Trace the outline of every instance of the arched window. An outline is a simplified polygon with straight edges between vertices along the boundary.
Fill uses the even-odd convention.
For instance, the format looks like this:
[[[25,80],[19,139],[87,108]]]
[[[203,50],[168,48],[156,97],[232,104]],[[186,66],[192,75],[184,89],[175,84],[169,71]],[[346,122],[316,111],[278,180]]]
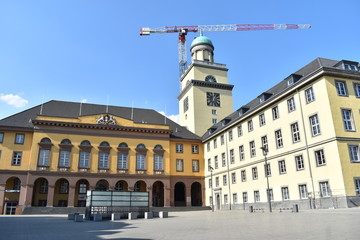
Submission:
[[[70,162],[71,150],[73,145],[72,145],[70,140],[68,139],[63,139],[59,145],[60,150],[59,155],[59,160],[58,164],[59,168],[69,168],[70,166]]]
[[[85,169],[90,167],[90,155],[92,146],[91,145],[90,141],[86,140],[85,140],[83,141],[82,141],[79,147],[80,148],[79,157],[79,168]]]
[[[87,181],[83,180],[79,182],[79,194],[85,194],[87,193],[87,189],[88,185]]]
[[[126,143],[122,142],[123,143],[120,143],[118,147],[121,148],[128,148],[128,145]]]
[[[48,192],[48,181],[45,179],[41,179],[40,183],[39,192],[41,194],[47,194]]]
[[[99,158],[98,165],[99,169],[108,169],[109,167],[109,156],[111,147],[110,146],[108,142],[102,142],[99,147]]]
[[[19,178],[15,178],[14,181],[13,186],[13,190],[20,190],[21,188],[21,180]]]
[[[162,146],[160,145],[156,145],[153,150],[154,152],[154,170],[158,171],[162,171],[164,169],[163,164],[163,160],[164,150]]]
[[[61,144],[64,145],[71,145],[71,141],[69,139],[65,139],[61,141]]]
[[[147,150],[144,144],[139,144],[136,149],[136,170],[146,170],[146,154]]]
[[[69,187],[69,183],[68,181],[64,179],[64,181],[63,179],[60,183],[59,193],[62,194],[67,194],[68,192]]]
[[[52,144],[50,139],[48,138],[44,138],[40,141],[39,145],[40,149],[39,150],[38,162],[38,166],[43,167],[48,167],[49,165],[51,148],[53,144]]]
[[[44,138],[39,142],[42,143],[51,143],[51,140],[48,138]]]

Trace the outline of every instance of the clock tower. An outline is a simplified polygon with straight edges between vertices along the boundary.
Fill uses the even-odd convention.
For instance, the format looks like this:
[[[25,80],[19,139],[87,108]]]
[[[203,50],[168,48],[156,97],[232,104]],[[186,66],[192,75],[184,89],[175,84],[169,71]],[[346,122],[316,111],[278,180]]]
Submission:
[[[232,91],[233,85],[228,84],[227,72],[228,70],[225,64],[214,63],[214,47],[211,40],[207,37],[203,36],[199,36],[192,41],[191,48],[192,63],[180,78],[181,84],[181,91],[178,97],[179,105],[180,125],[186,126],[190,130],[201,137],[211,126],[224,118],[233,112]]]

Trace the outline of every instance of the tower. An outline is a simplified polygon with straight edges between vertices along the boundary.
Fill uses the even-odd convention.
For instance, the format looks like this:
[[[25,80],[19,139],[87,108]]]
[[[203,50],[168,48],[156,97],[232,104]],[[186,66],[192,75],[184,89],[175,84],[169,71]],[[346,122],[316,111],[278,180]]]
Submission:
[[[225,64],[214,63],[214,47],[211,40],[207,37],[201,35],[193,40],[190,50],[191,52],[192,63],[180,78],[181,84],[181,91],[178,97],[179,105],[180,125],[186,126],[189,130],[200,136],[204,134],[208,128],[233,112],[232,91],[233,85],[228,84],[227,72],[228,70]]]

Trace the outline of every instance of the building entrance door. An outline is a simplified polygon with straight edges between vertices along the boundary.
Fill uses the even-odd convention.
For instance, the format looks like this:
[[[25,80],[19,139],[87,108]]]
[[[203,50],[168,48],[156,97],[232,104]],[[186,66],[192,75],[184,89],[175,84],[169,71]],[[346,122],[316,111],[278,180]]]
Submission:
[[[219,210],[221,209],[221,201],[220,194],[216,194],[216,208],[214,209]]]
[[[15,215],[16,211],[16,207],[18,204],[18,202],[5,202],[4,209],[4,214],[7,215]]]

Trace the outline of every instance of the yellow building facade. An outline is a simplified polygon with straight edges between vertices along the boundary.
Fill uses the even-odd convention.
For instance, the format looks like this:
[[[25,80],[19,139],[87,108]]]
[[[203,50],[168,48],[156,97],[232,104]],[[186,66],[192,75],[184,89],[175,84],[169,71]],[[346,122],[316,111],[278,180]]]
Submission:
[[[20,213],[32,207],[85,207],[86,190],[111,190],[148,191],[150,198],[150,206],[157,207],[182,206],[202,206],[204,197],[203,166],[203,152],[200,138],[186,129],[166,118],[153,110],[125,108],[120,107],[55,101],[51,101],[6,118],[0,121],[0,204],[3,214],[9,214]]]
[[[359,150],[360,138],[359,128],[360,124],[360,76],[358,63],[344,60],[340,61],[318,58],[282,81],[210,128],[203,137],[205,162],[206,198],[206,205],[219,209],[264,209],[269,208],[268,198],[273,209],[289,208],[296,204],[302,208],[331,208],[360,206],[360,154]]]

